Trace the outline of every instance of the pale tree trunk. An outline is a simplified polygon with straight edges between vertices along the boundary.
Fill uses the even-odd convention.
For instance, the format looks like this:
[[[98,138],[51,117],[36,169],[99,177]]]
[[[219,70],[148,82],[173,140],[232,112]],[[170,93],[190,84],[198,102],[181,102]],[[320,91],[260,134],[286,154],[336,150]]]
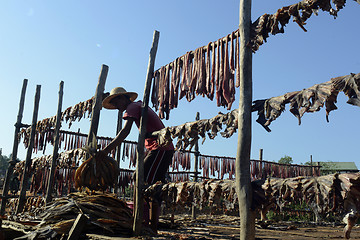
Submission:
[[[236,188],[239,201],[240,227],[240,240],[255,240],[255,217],[254,213],[251,209],[252,197],[252,192],[250,174],[250,163],[251,141],[251,116],[252,94],[252,54],[250,46],[248,45],[250,38],[251,16],[251,0],[240,0],[239,23],[240,45],[240,76],[239,99],[238,132],[238,143],[236,159]]]

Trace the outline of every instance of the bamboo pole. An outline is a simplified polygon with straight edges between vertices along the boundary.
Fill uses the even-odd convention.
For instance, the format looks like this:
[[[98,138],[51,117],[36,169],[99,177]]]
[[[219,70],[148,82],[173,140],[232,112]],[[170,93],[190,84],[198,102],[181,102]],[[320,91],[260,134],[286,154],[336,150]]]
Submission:
[[[56,120],[54,134],[54,145],[52,159],[50,170],[50,173],[47,185],[46,202],[46,204],[52,201],[52,196],[54,180],[55,172],[57,166],[57,162],[59,145],[60,135],[59,133],[61,125],[62,106],[63,98],[63,89],[64,83],[62,80],[60,83],[58,97],[58,106]]]
[[[240,72],[239,102],[238,125],[238,142],[236,160],[236,188],[239,201],[240,227],[240,240],[255,240],[255,216],[254,211],[251,210],[252,196],[252,192],[250,174],[250,163],[251,141],[251,131],[252,81],[252,55],[251,48],[248,44],[250,41],[251,19],[251,0],[240,0],[239,19],[240,49]]]
[[[8,194],[9,186],[13,171],[13,169],[16,163],[18,148],[19,143],[18,136],[18,135],[23,124],[21,123],[23,115],[24,106],[26,90],[28,81],[28,79],[24,79],[21,94],[19,106],[19,109],[17,117],[17,121],[15,124],[15,130],[13,144],[13,148],[12,152],[11,159],[9,162],[9,165],[7,170],[3,188],[1,206],[0,215],[4,215],[5,211]]]
[[[37,85],[36,88],[35,99],[34,104],[34,108],[32,122],[30,136],[25,163],[25,165],[23,173],[21,186],[19,199],[16,211],[16,215],[17,214],[22,212],[25,205],[26,199],[26,193],[28,186],[28,181],[31,174],[30,171],[32,160],[32,158],[31,160],[34,143],[34,139],[36,131],[36,126],[37,122],[38,112],[40,96],[41,85]]]
[[[154,31],[152,47],[151,47],[148,66],[143,100],[140,124],[139,131],[140,131],[138,139],[137,152],[136,172],[135,187],[135,211],[133,229],[135,235],[141,235],[143,216],[143,202],[144,172],[144,145],[147,123],[147,114],[150,92],[152,78],[154,70],[155,59],[158,45],[159,37],[159,31]]]
[[[195,144],[195,153],[194,170],[195,171],[194,180],[196,183],[198,180],[198,163],[200,152],[199,153],[199,148],[198,139]],[[196,220],[196,207],[194,201],[192,204],[192,219]],[[198,112],[197,111],[196,116],[195,120],[197,121],[200,120],[200,113]]]
[[[92,136],[95,137],[97,136],[98,127],[99,123],[100,115],[100,111],[102,107],[102,101],[105,85],[106,80],[108,72],[108,66],[104,64],[103,63],[98,83],[95,94],[95,98],[92,110],[91,123],[87,141],[87,145],[89,145],[92,141]]]

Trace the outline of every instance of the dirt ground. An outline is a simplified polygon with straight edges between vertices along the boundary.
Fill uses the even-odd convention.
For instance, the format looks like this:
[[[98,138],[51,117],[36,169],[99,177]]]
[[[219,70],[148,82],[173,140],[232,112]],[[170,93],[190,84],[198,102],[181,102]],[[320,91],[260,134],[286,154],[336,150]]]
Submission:
[[[239,239],[240,228],[239,227],[239,217],[227,216],[218,216],[200,215],[196,220],[192,220],[190,216],[177,216],[172,225],[170,218],[163,216],[160,222],[159,227],[158,236],[151,238],[160,240],[165,239],[219,239]],[[277,222],[259,223],[256,224],[256,240],[274,240],[278,239],[295,240],[330,239],[344,239],[343,234],[344,225],[328,223],[317,224],[313,223],[293,222]],[[355,226],[351,233],[351,239],[360,239],[360,226]]]
[[[95,234],[84,234],[81,239],[100,240],[188,240],[206,240],[210,239],[225,240],[234,240],[239,239],[240,231],[239,225],[240,221],[239,217],[223,215],[201,215],[197,216],[196,220],[192,220],[191,215],[175,215],[174,221],[171,221],[171,216],[165,215],[160,218],[158,231],[158,235],[150,235],[139,237],[114,236]],[[320,224],[299,222],[268,222],[266,223],[256,222],[256,240],[301,240],[334,239],[343,239],[343,224],[336,225],[331,223],[324,223]],[[353,229],[351,235],[351,239],[360,239],[360,226],[356,225]]]

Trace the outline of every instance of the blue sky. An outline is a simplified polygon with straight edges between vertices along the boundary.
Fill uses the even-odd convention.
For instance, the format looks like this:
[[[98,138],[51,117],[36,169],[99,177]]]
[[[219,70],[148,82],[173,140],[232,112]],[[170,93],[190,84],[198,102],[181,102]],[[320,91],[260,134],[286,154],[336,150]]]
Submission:
[[[239,17],[239,1],[230,0],[226,1],[189,1],[112,1],[20,1],[4,1],[0,10],[0,67],[0,97],[2,113],[0,120],[0,146],[5,156],[12,152],[13,137],[23,79],[29,79],[25,103],[23,123],[31,123],[36,85],[41,85],[41,96],[38,120],[56,115],[59,83],[64,80],[64,92],[63,109],[90,98],[94,95],[102,64],[109,65],[109,72],[105,87],[106,92],[117,86],[139,93],[139,100],[143,97],[148,60],[154,29],[161,33],[156,59],[155,70],[189,51],[195,49],[230,33],[238,27]],[[281,95],[287,92],[299,90],[327,81],[334,77],[360,72],[359,41],[360,4],[348,0],[345,8],[340,11],[337,19],[322,11],[308,20],[306,27],[309,32],[303,32],[296,23],[290,22],[285,29],[285,33],[269,37],[267,42],[253,55],[253,100],[262,99]],[[330,123],[326,122],[324,109],[316,113],[306,113],[302,120],[302,125],[298,126],[297,119],[287,110],[269,126],[273,130],[270,134],[255,122],[257,115],[253,113],[251,158],[258,159],[259,149],[264,149],[264,160],[276,161],[286,155],[291,156],[295,163],[305,163],[312,155],[314,161],[354,161],[360,168],[360,158],[356,149],[358,148],[360,109],[346,103],[346,97],[340,92],[337,105],[339,109],[330,113]],[[184,99],[180,100],[178,108],[171,111],[169,120],[163,122],[168,126],[174,126],[194,120],[197,110],[202,118],[210,118],[227,109],[217,107],[216,102],[198,97],[190,104]],[[222,156],[235,156],[237,147],[237,133],[231,139],[224,139],[219,136],[213,140],[208,139],[200,147],[201,153]],[[275,13],[277,9],[298,2],[292,1],[267,0],[252,2],[252,21],[265,13]],[[115,136],[117,112],[108,110],[102,110],[98,135],[111,137]],[[87,133],[90,123],[87,118],[69,128],[64,123],[62,129]],[[25,159],[26,151],[20,143],[18,158]],[[137,133],[135,127],[128,139],[137,141]],[[238,90],[233,108],[238,108]]]

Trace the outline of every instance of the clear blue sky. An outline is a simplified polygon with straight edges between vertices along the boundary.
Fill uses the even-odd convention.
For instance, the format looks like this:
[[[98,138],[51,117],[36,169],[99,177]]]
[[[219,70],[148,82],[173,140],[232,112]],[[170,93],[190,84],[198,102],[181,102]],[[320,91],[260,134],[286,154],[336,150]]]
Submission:
[[[0,10],[0,80],[1,84],[0,93],[2,116],[0,120],[0,146],[5,156],[11,153],[22,82],[24,78],[29,79],[25,103],[23,123],[31,123],[36,85],[41,85],[41,96],[38,120],[56,115],[59,85],[60,81],[64,81],[64,92],[63,109],[90,98],[94,95],[102,64],[109,65],[109,71],[105,89],[109,91],[114,87],[121,86],[130,91],[136,91],[142,100],[150,48],[154,30],[161,32],[155,68],[165,65],[184,54],[230,33],[238,27],[239,1],[190,0],[178,1],[59,1],[20,1],[4,1]],[[307,22],[308,32],[304,32],[293,22],[288,23],[284,34],[269,37],[267,42],[253,55],[253,100],[277,96],[327,81],[334,77],[360,72],[360,50],[359,39],[360,5],[349,0],[344,9],[339,12],[337,20],[321,10],[318,16],[312,16]],[[298,126],[296,118],[287,110],[269,127],[273,130],[270,134],[255,122],[257,115],[253,113],[251,158],[258,159],[259,149],[264,149],[264,160],[276,161],[286,155],[291,156],[295,163],[305,163],[312,155],[314,161],[354,161],[360,168],[360,159],[358,151],[360,108],[346,104],[344,94],[340,92],[337,105],[339,109],[330,113],[330,123],[326,122],[324,109],[316,113],[306,113],[302,120],[302,125]],[[197,97],[191,104],[182,99],[177,109],[171,111],[169,120],[164,122],[168,127],[194,120],[196,112],[200,112],[201,118],[210,118],[227,109],[217,107],[215,102]],[[231,139],[224,139],[219,136],[213,140],[208,139],[200,147],[201,153],[223,156],[235,156],[237,147],[237,133]],[[277,9],[298,2],[273,0],[269,1],[252,1],[252,21],[265,13],[275,13]],[[114,137],[117,113],[113,111],[102,110],[98,135]],[[63,123],[63,130],[88,132],[89,120],[85,119],[69,128]],[[21,142],[18,158],[25,159],[26,151]],[[137,140],[137,129],[133,130],[129,140]],[[238,108],[238,90],[233,108]]]

